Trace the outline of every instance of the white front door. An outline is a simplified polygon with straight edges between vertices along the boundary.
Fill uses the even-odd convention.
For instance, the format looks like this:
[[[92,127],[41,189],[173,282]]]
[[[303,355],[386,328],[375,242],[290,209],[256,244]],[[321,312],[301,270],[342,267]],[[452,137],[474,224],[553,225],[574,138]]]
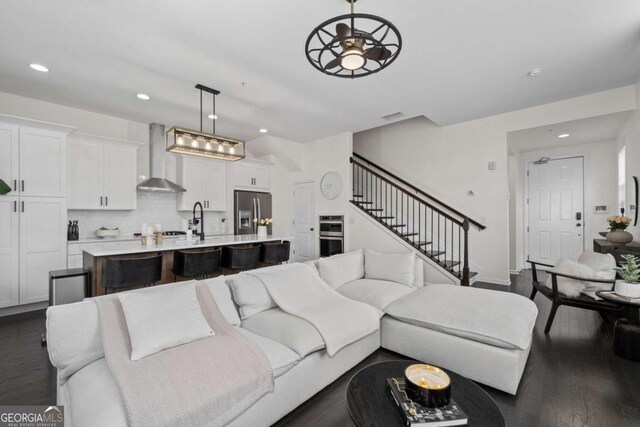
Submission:
[[[528,226],[525,231],[528,235],[528,259],[554,265],[561,258],[568,258],[576,260],[584,250],[584,208],[583,204],[584,168],[584,160],[582,156],[562,159],[552,159],[545,163],[539,164],[531,161],[528,165]]]
[[[295,247],[295,261],[301,262],[316,259],[315,216],[315,203],[314,182],[306,182],[294,185],[294,225]]]

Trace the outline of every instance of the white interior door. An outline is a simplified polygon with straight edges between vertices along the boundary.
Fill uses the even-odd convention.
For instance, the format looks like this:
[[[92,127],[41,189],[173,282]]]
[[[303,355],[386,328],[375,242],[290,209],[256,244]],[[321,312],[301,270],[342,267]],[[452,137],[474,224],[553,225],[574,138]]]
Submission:
[[[294,184],[294,226],[295,248],[295,261],[302,262],[312,260],[317,258],[316,254],[315,209],[315,203],[314,182]]]
[[[584,189],[584,161],[583,156],[563,159],[550,160],[546,163],[536,164],[531,161],[528,165],[528,229],[528,256],[530,260],[554,265],[561,258],[577,259],[584,250]]]

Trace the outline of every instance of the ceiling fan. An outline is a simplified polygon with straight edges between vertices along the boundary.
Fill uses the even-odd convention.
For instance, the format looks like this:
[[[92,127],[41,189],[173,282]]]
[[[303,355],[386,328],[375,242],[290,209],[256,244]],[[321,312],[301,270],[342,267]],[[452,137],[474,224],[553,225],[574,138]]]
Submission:
[[[307,58],[314,67],[324,73],[338,77],[352,78],[365,76],[379,71],[391,64],[397,57],[401,49],[402,41],[399,31],[392,23],[381,17],[369,14],[354,13],[354,4],[356,0],[345,0],[351,5],[351,13],[335,17],[324,22],[315,28],[307,39],[305,48]]]
[[[367,59],[378,61],[387,60],[391,55],[391,51],[385,47],[374,45],[366,50],[362,48],[366,45],[367,38],[372,36],[368,33],[354,28],[353,33],[350,27],[344,23],[338,23],[336,26],[336,36],[332,42],[340,41],[343,50],[341,54],[331,61],[324,67],[327,69],[333,69],[340,66],[348,70],[355,70],[360,68],[365,65]]]

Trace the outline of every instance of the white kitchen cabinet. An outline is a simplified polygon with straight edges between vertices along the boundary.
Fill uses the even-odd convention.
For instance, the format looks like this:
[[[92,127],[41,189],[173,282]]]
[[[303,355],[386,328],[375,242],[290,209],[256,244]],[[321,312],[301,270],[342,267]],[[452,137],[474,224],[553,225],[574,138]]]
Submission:
[[[195,203],[198,202],[202,203],[204,211],[226,211],[226,205],[227,183],[226,176],[226,162],[217,160],[205,159],[184,155],[177,158],[177,183],[181,186],[186,189],[186,192],[178,193],[177,200],[177,211],[192,211]]]
[[[69,164],[68,179],[69,185],[68,208],[72,210],[135,210],[137,204],[136,175],[138,143],[118,140],[85,134],[74,134],[69,140]]]
[[[19,304],[19,224],[18,197],[6,196],[1,196],[0,201],[0,237],[0,308]]]
[[[20,214],[19,223],[20,236],[19,249],[20,256],[19,281],[19,296],[20,304],[34,303],[48,300],[48,272],[53,270],[66,268],[66,200],[62,198],[30,197],[20,198],[18,209]]]
[[[243,159],[234,164],[235,170],[235,187],[237,188],[258,191],[269,191],[270,187],[270,163],[260,161]]]
[[[4,180],[6,184],[10,186],[14,192],[18,192],[19,172],[19,127],[15,125],[0,123],[0,153],[3,153],[0,157],[0,179]]]
[[[67,193],[67,167],[66,134],[44,130],[21,127],[19,134],[19,176],[19,191],[21,196],[65,197]]]
[[[67,192],[66,171],[66,134],[61,132],[29,128],[7,123],[0,123],[0,172],[0,176],[12,189],[12,195],[55,197],[65,197]]]

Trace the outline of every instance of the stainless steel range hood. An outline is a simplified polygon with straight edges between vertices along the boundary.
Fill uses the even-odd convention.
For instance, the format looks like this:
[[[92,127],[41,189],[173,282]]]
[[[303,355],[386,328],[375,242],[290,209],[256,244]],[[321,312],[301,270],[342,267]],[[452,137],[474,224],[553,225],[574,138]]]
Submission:
[[[150,177],[139,184],[136,188],[140,191],[169,192],[173,193],[180,192],[185,192],[186,190],[178,185],[166,179],[165,178],[165,125],[151,122],[150,127],[149,151],[150,166],[149,173]]]

